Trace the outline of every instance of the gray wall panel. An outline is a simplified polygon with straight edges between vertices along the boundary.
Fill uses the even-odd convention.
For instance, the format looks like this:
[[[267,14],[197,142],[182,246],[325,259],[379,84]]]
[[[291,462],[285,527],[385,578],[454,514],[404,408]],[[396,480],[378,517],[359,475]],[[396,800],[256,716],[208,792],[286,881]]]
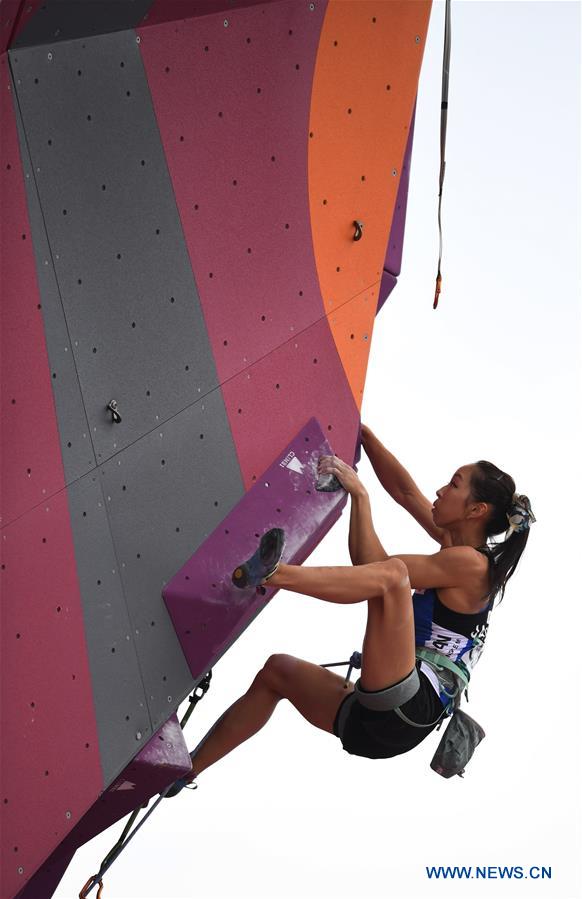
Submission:
[[[134,640],[122,587],[122,583],[108,523],[106,507],[98,474],[96,470],[68,487],[68,496],[85,627],[105,786],[126,766],[127,762],[147,741],[152,732]]]
[[[10,57],[47,232],[98,463],[103,462],[217,386],[215,367],[146,79],[134,32],[120,32],[106,36],[11,51]],[[122,424],[113,428],[106,407],[111,399],[118,400]]]
[[[101,466],[99,470],[120,567],[154,730],[164,721],[191,688],[192,678],[162,597],[162,589],[245,493],[220,390],[216,391]]]
[[[65,478],[67,484],[95,468],[96,462],[74,362],[74,358],[62,306],[50,248],[48,242],[18,105],[15,101],[14,106],[25,185],[33,248],[35,259],[47,349],[51,370],[51,382],[56,409]]]

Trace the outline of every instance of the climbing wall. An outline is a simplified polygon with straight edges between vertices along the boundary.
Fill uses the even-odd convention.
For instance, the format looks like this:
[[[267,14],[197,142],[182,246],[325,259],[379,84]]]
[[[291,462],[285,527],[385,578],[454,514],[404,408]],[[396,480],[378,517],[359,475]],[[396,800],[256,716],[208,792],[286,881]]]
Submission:
[[[431,2],[272,0],[268,2],[67,2],[5,2],[0,5],[1,87],[2,295],[2,721],[2,896],[14,896],[178,707],[194,683],[163,598],[162,590],[311,417],[316,417],[332,449],[350,462],[354,456],[374,316],[399,270],[414,106]],[[116,399],[120,422],[107,407]]]

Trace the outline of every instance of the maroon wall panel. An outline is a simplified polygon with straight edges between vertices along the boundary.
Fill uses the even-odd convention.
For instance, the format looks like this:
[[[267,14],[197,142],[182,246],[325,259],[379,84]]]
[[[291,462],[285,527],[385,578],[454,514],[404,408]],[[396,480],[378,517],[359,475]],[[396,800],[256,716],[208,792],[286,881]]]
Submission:
[[[76,571],[67,494],[65,490],[2,530],[2,665],[5,672],[19,672],[17,681],[2,678],[2,779],[3,847],[2,870],[5,882],[0,889],[0,896],[11,896],[63,839],[103,789],[103,782],[80,595]],[[51,821],[51,827],[30,828],[30,821]],[[28,788],[23,791],[20,781],[25,770]],[[76,779],[75,790],[69,788],[73,771]]]
[[[19,34],[28,22],[36,13],[44,0],[0,0],[0,53],[4,53],[10,46],[15,36]]]
[[[313,73],[326,3],[318,3],[311,14],[307,5],[284,1],[247,8],[243,16],[232,16],[227,29],[222,14],[140,30],[140,47],[185,236],[220,380],[222,384],[275,347],[324,315],[313,251],[308,191],[308,133]]]
[[[0,184],[2,203],[2,251],[0,263],[0,278],[2,297],[0,308],[1,400],[0,413],[2,420],[0,447],[2,475],[0,525],[5,525],[64,487],[65,481],[40,300],[17,135],[7,58],[5,54],[0,59],[2,141],[0,145]],[[43,441],[38,440],[38,433],[43,433]]]
[[[340,457],[351,461],[359,427],[359,415],[327,322],[324,318],[225,384],[222,389],[246,489],[250,487],[295,435],[298,428],[312,416],[318,419],[324,433]]]
[[[211,15],[218,12],[231,13],[235,10],[261,3],[278,2],[278,0],[188,0],[187,4],[184,0],[154,0],[150,9],[140,24],[141,27],[148,25],[157,25],[175,20],[181,20],[186,16],[190,18]]]
[[[82,611],[60,445],[28,217],[6,56],[0,57],[2,135],[0,165],[3,222],[0,279],[2,287],[1,320],[2,513],[1,568],[2,614],[2,671],[20,673],[17,682],[2,678],[2,775],[1,796],[3,820],[2,896],[11,895],[75,824],[103,787]],[[65,801],[71,768],[85,773],[71,800]],[[57,834],[52,829],[31,835],[30,820],[57,820]],[[34,788],[21,792],[17,773],[24,769]],[[45,690],[49,665],[51,690]]]

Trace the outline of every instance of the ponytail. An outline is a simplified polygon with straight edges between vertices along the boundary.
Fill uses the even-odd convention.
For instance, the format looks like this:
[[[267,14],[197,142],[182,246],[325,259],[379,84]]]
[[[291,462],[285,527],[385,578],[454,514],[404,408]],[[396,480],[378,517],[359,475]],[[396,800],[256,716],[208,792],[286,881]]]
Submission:
[[[485,502],[492,506],[492,511],[487,521],[485,535],[488,539],[486,545],[479,548],[488,556],[490,563],[490,590],[483,598],[489,597],[492,602],[500,593],[499,603],[503,599],[506,585],[516,568],[529,538],[529,524],[535,520],[528,497],[515,494],[515,483],[512,477],[489,462],[482,460],[476,463],[476,468],[471,479],[471,497],[478,502]],[[506,534],[502,541],[489,540],[500,533]]]

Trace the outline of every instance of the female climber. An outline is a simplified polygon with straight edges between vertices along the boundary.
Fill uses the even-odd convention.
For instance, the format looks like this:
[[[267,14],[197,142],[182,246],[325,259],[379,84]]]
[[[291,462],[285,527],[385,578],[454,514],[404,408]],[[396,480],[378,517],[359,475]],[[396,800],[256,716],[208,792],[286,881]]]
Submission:
[[[319,474],[333,474],[351,497],[349,544],[352,567],[311,567],[281,563],[284,533],[276,528],[264,535],[255,554],[235,570],[231,578],[237,587],[269,585],[334,603],[367,602],[367,622],[363,644],[361,678],[354,684],[318,665],[286,654],[271,655],[245,694],[222,715],[192,754],[192,771],[173,786],[167,795],[175,795],[186,784],[195,788],[194,778],[266,725],[280,699],[288,699],[311,724],[338,737],[347,753],[373,758],[387,758],[409,751],[423,740],[443,716],[450,695],[444,686],[442,669],[422,659],[422,646],[435,651],[469,674],[482,651],[493,601],[502,596],[528,540],[530,522],[535,521],[528,497],[516,494],[514,479],[487,460],[460,466],[446,485],[437,490],[434,504],[424,497],[410,475],[367,426],[362,426],[362,445],[382,486],[442,547],[432,555],[388,555],[374,530],[368,494],[353,468],[333,455],[320,458]],[[488,539],[505,532],[504,540],[496,542]]]

